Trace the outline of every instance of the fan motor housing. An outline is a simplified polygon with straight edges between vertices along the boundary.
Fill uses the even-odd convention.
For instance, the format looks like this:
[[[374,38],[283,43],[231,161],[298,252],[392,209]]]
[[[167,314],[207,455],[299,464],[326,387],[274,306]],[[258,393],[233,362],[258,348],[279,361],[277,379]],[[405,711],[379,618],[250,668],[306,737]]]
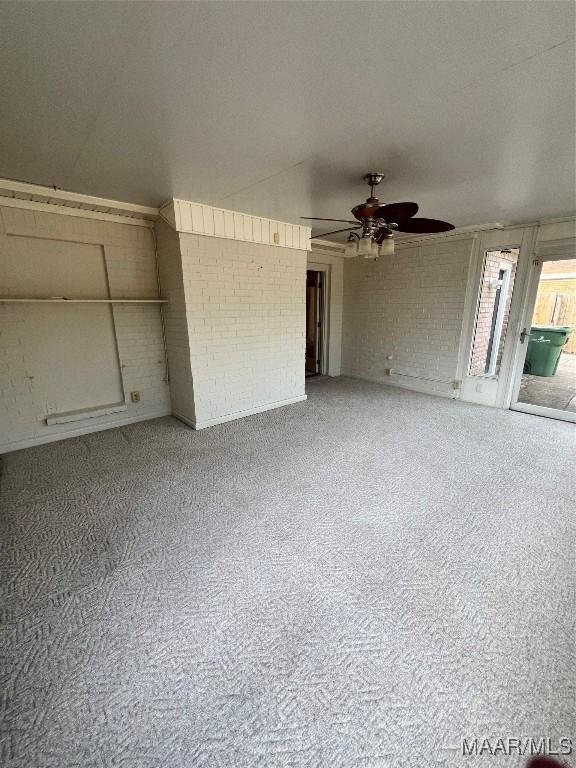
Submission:
[[[385,174],[378,172],[371,172],[364,175],[363,179],[368,185],[372,186],[376,186],[381,183],[384,178],[385,178]]]

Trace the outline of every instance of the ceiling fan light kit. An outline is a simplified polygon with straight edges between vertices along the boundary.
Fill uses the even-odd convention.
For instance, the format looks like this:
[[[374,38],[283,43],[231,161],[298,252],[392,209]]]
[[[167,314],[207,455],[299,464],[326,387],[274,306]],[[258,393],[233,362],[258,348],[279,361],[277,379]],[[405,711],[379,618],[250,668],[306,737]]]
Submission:
[[[379,255],[385,257],[389,257],[393,256],[395,251],[394,240],[392,234],[383,240],[379,247]]]
[[[391,257],[394,253],[394,231],[418,234],[429,234],[454,230],[454,225],[439,220],[423,218],[414,218],[419,208],[415,202],[404,202],[381,205],[379,199],[375,195],[375,188],[384,178],[384,174],[379,172],[371,172],[364,175],[363,179],[370,187],[370,195],[364,203],[354,206],[351,211],[355,220],[326,219],[317,219],[313,217],[301,217],[309,220],[337,222],[355,225],[313,236],[312,239],[344,232],[350,232],[345,247],[345,256],[362,256],[369,259],[376,259],[380,256]]]
[[[374,256],[374,250],[373,245],[376,245],[376,252],[377,250],[377,246],[370,236],[363,236],[358,240],[357,249],[358,255],[370,258]]]
[[[355,233],[350,233],[346,242],[344,254],[348,257],[361,256],[367,259],[376,259],[381,256],[392,256],[394,253],[394,241],[392,236],[387,237],[379,244],[376,240],[369,236],[364,236],[360,237]]]

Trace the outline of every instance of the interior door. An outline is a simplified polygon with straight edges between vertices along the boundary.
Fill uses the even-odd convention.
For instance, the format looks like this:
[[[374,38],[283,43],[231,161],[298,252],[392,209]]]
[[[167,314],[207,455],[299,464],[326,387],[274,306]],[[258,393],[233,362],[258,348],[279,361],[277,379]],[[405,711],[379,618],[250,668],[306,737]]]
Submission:
[[[518,347],[511,404],[511,409],[576,423],[576,254],[560,256],[551,254],[535,259],[532,265],[529,288],[521,330],[517,341]]]
[[[322,273],[318,271],[307,270],[306,297],[306,335],[305,370],[307,375],[314,375],[320,373],[321,347],[322,288],[321,277]]]

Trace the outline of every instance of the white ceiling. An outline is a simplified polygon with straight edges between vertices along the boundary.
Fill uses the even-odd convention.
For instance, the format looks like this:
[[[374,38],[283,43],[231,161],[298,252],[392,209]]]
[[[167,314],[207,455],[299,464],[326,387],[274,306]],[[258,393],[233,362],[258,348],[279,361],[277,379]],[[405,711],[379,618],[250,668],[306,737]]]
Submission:
[[[388,174],[379,194],[384,201],[416,200],[424,216],[439,217],[460,225],[500,221],[512,222],[570,214],[575,210],[575,112],[574,3],[565,2],[465,0],[461,2],[168,2],[0,3],[0,75],[3,98],[0,116],[0,176],[154,206],[173,196],[293,222],[302,214],[348,218],[349,209],[367,196],[360,176],[372,168]]]

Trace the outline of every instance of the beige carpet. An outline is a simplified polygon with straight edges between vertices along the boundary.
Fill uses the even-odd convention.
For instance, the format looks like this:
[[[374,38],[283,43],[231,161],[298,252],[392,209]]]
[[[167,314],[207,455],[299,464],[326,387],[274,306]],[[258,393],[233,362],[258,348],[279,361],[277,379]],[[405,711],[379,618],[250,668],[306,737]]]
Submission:
[[[504,412],[347,379],[310,381],[309,401],[196,433],[170,417],[15,453],[4,457],[0,525],[2,548],[2,662],[0,763],[6,768],[340,767],[523,766],[525,756],[462,758],[461,739],[560,738],[574,735],[574,585],[573,426],[519,413]]]

